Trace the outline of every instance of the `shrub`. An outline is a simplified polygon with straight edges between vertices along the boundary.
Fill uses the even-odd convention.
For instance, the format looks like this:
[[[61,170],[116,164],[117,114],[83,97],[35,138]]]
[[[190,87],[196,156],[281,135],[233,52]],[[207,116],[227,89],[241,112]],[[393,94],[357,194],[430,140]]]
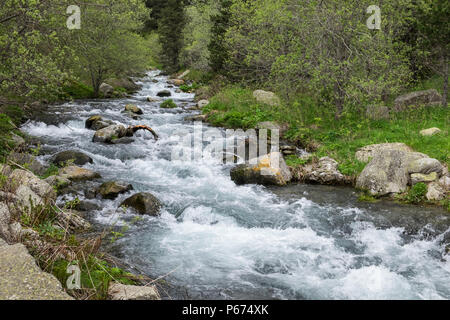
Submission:
[[[172,99],[169,99],[165,101],[159,106],[162,108],[177,108],[177,106]]]
[[[413,204],[417,204],[423,202],[426,198],[427,189],[428,189],[426,184],[424,183],[418,183],[411,188],[406,196],[406,201]]]

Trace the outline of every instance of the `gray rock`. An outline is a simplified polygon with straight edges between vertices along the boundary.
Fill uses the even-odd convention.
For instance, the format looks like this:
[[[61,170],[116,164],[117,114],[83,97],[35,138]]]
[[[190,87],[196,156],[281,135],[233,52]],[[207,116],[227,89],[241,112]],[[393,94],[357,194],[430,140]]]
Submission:
[[[0,300],[72,300],[72,297],[65,293],[60,283],[54,276],[44,272],[37,266],[35,260],[28,252],[24,245],[20,244],[16,244],[10,246],[6,245],[0,246]]]
[[[133,190],[132,184],[128,184],[123,182],[110,181],[104,183],[97,189],[97,193],[101,195],[103,198],[112,200],[118,197],[119,195],[127,192]]]
[[[269,104],[267,105],[273,106],[277,106],[281,104],[281,101],[279,97],[275,95],[275,93],[267,91],[261,90],[257,90],[253,92],[253,94],[254,98],[260,103]]]
[[[377,153],[392,150],[402,151],[409,152],[413,150],[408,146],[403,143],[382,143],[384,144],[379,144],[369,145],[359,149],[356,153],[355,155],[357,159],[358,160],[362,162],[369,162],[370,159],[374,157]]]
[[[450,191],[450,177],[446,176],[444,176],[439,180],[439,184],[444,190],[449,191]]]
[[[238,185],[249,184],[278,185],[282,186],[288,184],[292,179],[292,175],[289,168],[286,164],[282,155],[278,152],[273,152],[269,154],[250,161],[250,163],[257,163],[255,164],[245,164],[239,165],[232,169],[230,173],[231,179]]]
[[[100,86],[99,90],[103,95],[106,98],[108,98],[112,97],[113,93],[114,93],[114,89],[111,85],[104,83],[103,82]]]
[[[15,169],[10,176],[11,181],[13,190],[16,190],[16,194],[17,196],[17,191],[21,186],[27,187],[34,193],[46,202],[52,202],[56,200],[56,193],[54,189],[45,181],[40,179],[33,174],[27,171],[19,169]]]
[[[434,128],[425,129],[421,131],[420,130],[420,135],[425,136],[432,136],[438,134],[442,132],[439,128],[434,127]]]
[[[152,285],[148,286],[139,286],[125,285],[118,283],[112,283],[108,289],[108,294],[111,300],[161,300],[160,296],[156,287]]]
[[[428,190],[426,196],[427,200],[432,201],[439,201],[445,199],[446,195],[445,191],[437,182],[433,182],[428,185]]]
[[[61,166],[65,165],[68,161],[73,161],[73,164],[80,166],[84,165],[88,163],[93,163],[93,159],[87,155],[81,152],[74,150],[67,150],[69,151],[64,151],[59,153],[52,158],[52,162],[56,165]]]
[[[381,196],[405,192],[410,179],[408,171],[408,165],[414,161],[426,157],[422,153],[408,152],[397,150],[384,150],[386,151],[376,153],[372,160],[365,168],[357,179],[356,187],[360,189],[366,190],[375,196]]]
[[[93,138],[93,142],[110,143],[112,143],[113,140],[121,138],[125,136],[127,131],[125,127],[121,125],[112,125],[97,131],[96,132]]]
[[[159,97],[169,97],[171,96],[171,92],[168,90],[164,90],[157,93],[158,98]]]
[[[101,178],[100,174],[91,170],[86,169],[75,166],[70,166],[68,167],[62,168],[59,173],[59,176],[63,178],[67,179],[71,181],[80,181],[93,180],[99,178]]]
[[[11,215],[8,207],[5,203],[1,202],[0,203],[0,238],[2,238],[7,241],[9,241],[10,237],[9,225],[10,223]]]
[[[158,216],[160,215],[160,210],[162,207],[161,203],[156,197],[149,193],[138,193],[127,199],[121,203],[120,207],[132,208],[138,212],[138,213],[143,215]]]
[[[142,109],[141,109],[135,105],[129,104],[125,106],[125,110],[126,112],[130,112],[134,114],[140,115],[144,114],[143,113]]]
[[[206,106],[210,103],[209,100],[201,100],[197,103],[197,107],[200,109],[204,108]]]
[[[411,185],[415,185],[415,184],[423,182],[423,183],[427,183],[435,181],[438,179],[438,176],[436,172],[431,172],[433,173],[427,174],[417,173],[411,174]]]
[[[433,172],[435,172],[440,176],[442,175],[443,167],[441,163],[436,159],[430,158],[423,158],[415,160],[408,165],[408,173],[412,174],[415,173],[419,173],[427,175]]]
[[[21,137],[14,133],[12,133],[11,136],[13,142],[15,147],[17,148],[21,148],[26,145],[26,141]]]
[[[96,131],[107,127],[115,124],[114,122],[109,120],[105,120],[99,115],[94,115],[87,119],[85,123],[85,127],[88,129],[91,129]]]
[[[68,179],[57,175],[56,175],[48,177],[44,181],[46,182],[53,187],[59,188],[63,188],[68,187],[73,182]]]
[[[9,160],[20,165],[21,166],[25,167],[29,170],[38,175],[42,175],[47,171],[46,167],[33,156],[31,154],[25,153],[21,153],[13,152],[8,156],[8,160]]]
[[[311,172],[306,173],[304,177],[305,181],[325,185],[335,185],[346,184],[346,180],[345,176],[340,173],[338,169],[338,162],[331,158],[327,157],[324,157],[319,160],[318,166],[314,167]]]
[[[6,177],[10,177],[9,176],[12,172],[13,171],[11,167],[9,165],[1,164],[0,165],[0,174]]]
[[[429,89],[431,90],[419,91],[410,93],[400,96],[396,99],[394,103],[396,111],[401,111],[410,106],[422,106],[420,105],[429,106],[438,105],[442,103],[442,96],[434,89]]]

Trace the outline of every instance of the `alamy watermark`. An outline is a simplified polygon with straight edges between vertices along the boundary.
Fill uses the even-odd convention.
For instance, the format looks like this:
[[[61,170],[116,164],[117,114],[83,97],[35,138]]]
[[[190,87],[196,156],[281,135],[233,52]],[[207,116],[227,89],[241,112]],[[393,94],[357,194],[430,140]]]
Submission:
[[[372,14],[367,20],[366,24],[369,29],[372,30],[381,30],[381,10],[379,6],[375,5],[372,5],[367,8],[366,13],[371,14]]]
[[[77,290],[81,289],[81,271],[78,265],[70,265],[69,267],[68,265],[66,272],[70,275],[66,281],[66,285],[67,289],[72,290]]]
[[[71,5],[67,7],[66,13],[70,15],[67,19],[66,21],[66,25],[69,30],[72,30],[81,29],[81,10],[79,6],[75,5]]]

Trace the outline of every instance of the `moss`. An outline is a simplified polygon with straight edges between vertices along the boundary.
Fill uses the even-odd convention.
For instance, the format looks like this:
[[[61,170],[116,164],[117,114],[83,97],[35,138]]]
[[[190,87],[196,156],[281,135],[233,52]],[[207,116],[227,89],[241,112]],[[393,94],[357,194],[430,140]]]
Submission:
[[[169,99],[165,101],[159,106],[162,108],[177,108],[177,106],[172,99]]]
[[[379,201],[379,200],[372,196],[366,193],[363,193],[359,195],[358,200],[359,202],[363,202],[374,203]]]

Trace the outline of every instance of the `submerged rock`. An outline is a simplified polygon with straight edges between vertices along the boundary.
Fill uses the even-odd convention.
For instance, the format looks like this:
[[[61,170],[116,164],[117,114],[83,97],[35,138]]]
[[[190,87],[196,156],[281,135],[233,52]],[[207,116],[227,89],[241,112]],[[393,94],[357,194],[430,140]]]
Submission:
[[[62,168],[59,173],[59,176],[67,179],[73,181],[78,181],[93,180],[98,178],[102,178],[100,174],[91,170],[86,169],[75,166],[68,166],[70,167]]]
[[[168,90],[164,90],[157,93],[158,98],[159,97],[169,97],[171,96],[171,92]]]
[[[290,170],[286,164],[282,155],[278,152],[274,152],[259,158],[251,160],[250,163],[255,162],[257,164],[245,164],[239,165],[232,169],[230,173],[232,179],[237,185],[250,184],[275,185],[283,186],[287,184],[291,181],[292,177]]]
[[[108,294],[111,300],[161,300],[160,296],[156,287],[152,285],[148,286],[140,286],[126,285],[114,282],[109,286],[108,290]]]
[[[85,127],[88,129],[97,130],[95,131],[100,130],[107,127],[116,124],[112,121],[108,120],[103,120],[103,119],[100,115],[96,115],[87,119],[85,123]]]
[[[97,189],[97,193],[101,195],[103,198],[108,199],[113,199],[117,198],[120,194],[125,193],[133,189],[132,185],[122,182],[110,181],[104,183]]]
[[[52,163],[53,163],[58,166],[62,166],[66,164],[67,162],[71,161],[75,164],[80,166],[84,165],[88,163],[93,163],[93,159],[87,155],[81,152],[74,150],[67,150],[69,151],[64,151],[59,153],[52,158]]]
[[[126,112],[130,112],[138,115],[143,115],[143,113],[142,109],[141,109],[135,105],[129,104],[125,106],[125,110]]]
[[[96,132],[93,138],[93,142],[110,143],[112,143],[113,140],[118,139],[125,136],[127,131],[127,129],[122,125],[112,125],[97,131]]]
[[[121,203],[120,207],[132,208],[138,212],[138,213],[143,215],[158,216],[160,215],[160,210],[162,207],[161,203],[156,197],[149,193],[138,193],[127,199]]]

